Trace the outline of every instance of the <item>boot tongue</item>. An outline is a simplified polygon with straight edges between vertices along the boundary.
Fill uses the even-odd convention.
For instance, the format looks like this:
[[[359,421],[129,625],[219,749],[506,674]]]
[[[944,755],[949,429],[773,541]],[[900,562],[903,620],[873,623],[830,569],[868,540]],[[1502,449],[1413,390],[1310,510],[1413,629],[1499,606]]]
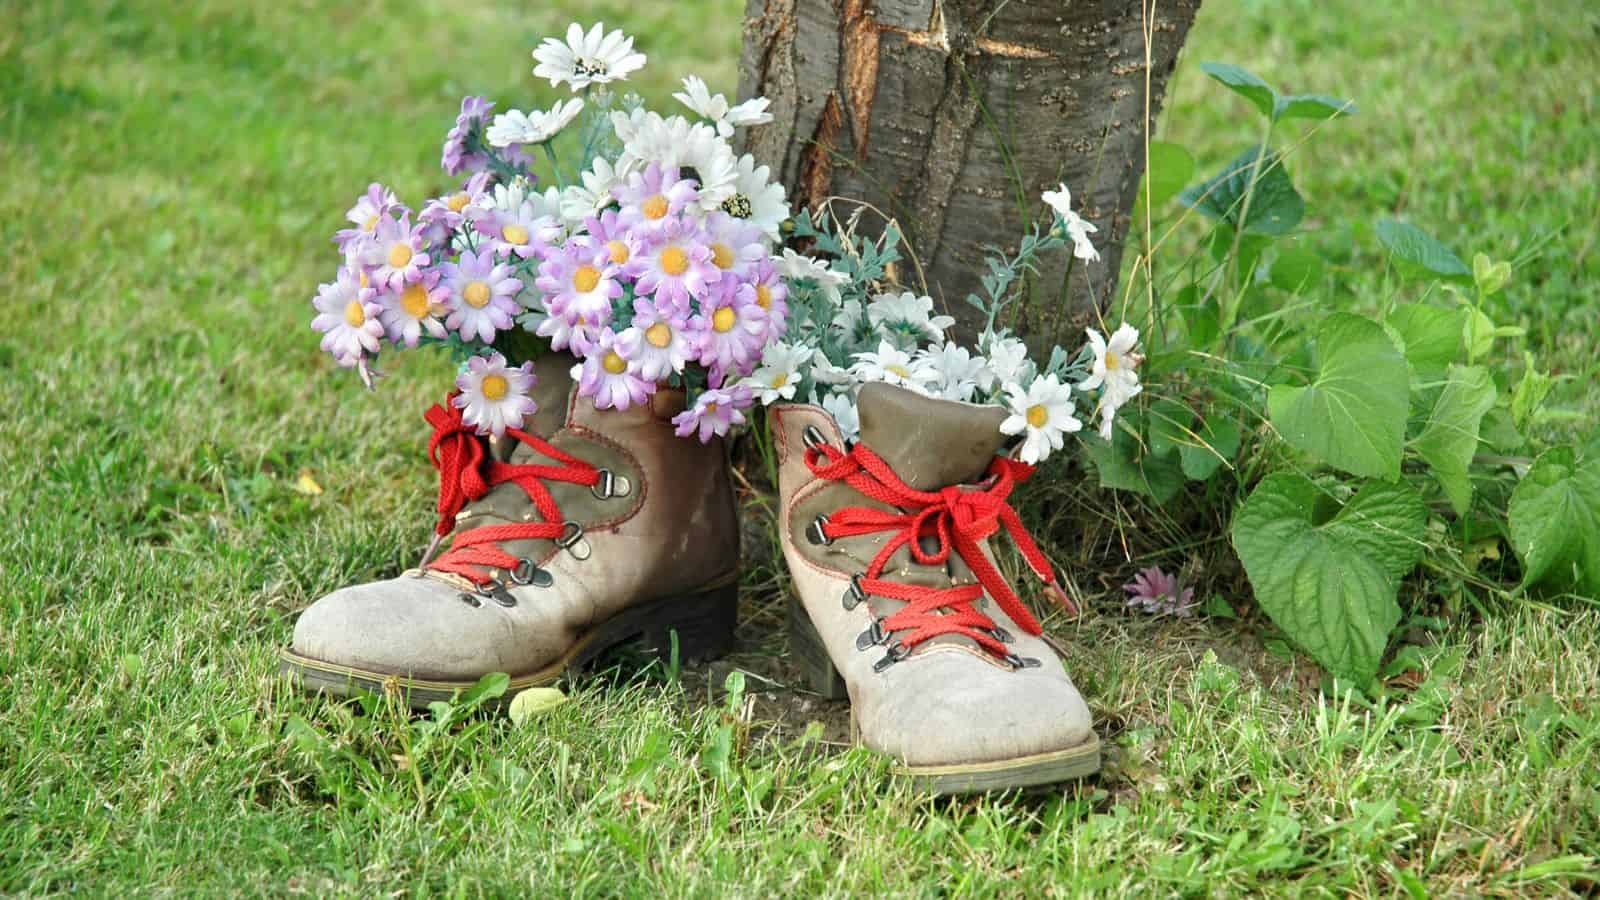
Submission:
[[[999,429],[1007,414],[998,407],[984,406],[924,396],[905,388],[876,382],[863,385],[858,396],[861,442],[883,458],[903,481],[915,490],[931,491],[980,479],[1007,438]]]

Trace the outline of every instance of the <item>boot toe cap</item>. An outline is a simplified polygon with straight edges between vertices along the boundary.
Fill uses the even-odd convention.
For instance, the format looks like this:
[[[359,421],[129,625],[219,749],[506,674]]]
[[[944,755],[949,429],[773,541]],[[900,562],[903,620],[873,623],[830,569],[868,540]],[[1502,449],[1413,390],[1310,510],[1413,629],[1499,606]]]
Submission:
[[[995,762],[1072,749],[1092,739],[1092,715],[1065,671],[1047,661],[1045,666],[1010,671],[1001,669],[963,648],[940,649],[889,668],[879,702],[859,712],[865,742],[911,766],[937,766]]]

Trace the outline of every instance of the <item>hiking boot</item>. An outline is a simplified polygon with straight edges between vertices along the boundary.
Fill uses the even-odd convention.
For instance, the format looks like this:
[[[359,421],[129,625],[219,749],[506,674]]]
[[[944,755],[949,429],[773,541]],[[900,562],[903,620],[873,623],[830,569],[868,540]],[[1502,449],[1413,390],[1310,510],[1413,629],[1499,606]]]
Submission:
[[[683,393],[664,389],[629,409],[598,410],[574,389],[569,355],[546,353],[535,362],[537,411],[501,438],[479,437],[450,403],[432,407],[425,416],[435,429],[428,451],[441,476],[436,544],[448,549],[396,578],[344,588],[319,600],[301,615],[282,665],[306,688],[340,694],[396,688],[418,709],[470,687],[487,672],[511,675],[508,697],[526,687],[548,684],[617,644],[638,641],[646,652],[685,659],[719,656],[731,646],[737,601],[738,522],[722,440],[704,443],[675,436],[669,419],[684,408]]]
[[[923,396],[899,387],[876,383],[863,386],[859,395],[860,441],[848,450],[832,417],[818,406],[789,404],[773,407],[773,432],[778,455],[782,543],[798,599],[790,613],[792,651],[819,694],[850,698],[853,730],[863,744],[896,758],[897,770],[935,793],[973,792],[1050,783],[1093,774],[1100,766],[1099,746],[1086,705],[1062,665],[1061,654],[995,566],[989,539],[1004,530],[1051,595],[1071,608],[1049,564],[1027,533],[1006,498],[1033,468],[996,454],[1006,437],[999,432],[1004,410]]]

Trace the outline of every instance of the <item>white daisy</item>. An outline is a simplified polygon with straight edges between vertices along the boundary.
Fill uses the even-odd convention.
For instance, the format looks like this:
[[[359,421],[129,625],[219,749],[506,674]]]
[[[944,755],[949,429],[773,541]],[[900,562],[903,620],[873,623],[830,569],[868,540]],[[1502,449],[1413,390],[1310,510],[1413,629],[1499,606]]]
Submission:
[[[790,217],[791,212],[786,200],[786,193],[783,184],[771,180],[769,167],[756,165],[753,155],[746,154],[736,160],[736,175],[730,195],[720,202],[721,208],[730,214],[758,225],[774,240],[779,236],[781,223]]]
[[[531,360],[518,367],[510,367],[502,354],[496,352],[487,357],[475,356],[468,360],[466,368],[458,377],[456,383],[459,392],[453,399],[452,404],[463,411],[462,419],[465,424],[474,426],[479,434],[502,436],[508,427],[521,428],[525,418],[536,411],[537,405],[528,393],[536,381]]]
[[[877,352],[867,351],[853,354],[857,361],[851,368],[852,374],[859,380],[865,382],[875,381],[907,387],[920,393],[927,394],[929,385],[939,376],[923,363],[917,361],[885,340],[880,342]]]
[[[768,345],[762,353],[761,364],[745,381],[763,405],[769,405],[780,400],[792,400],[803,377],[801,370],[811,359],[813,353],[809,348],[787,344],[780,341]]]
[[[1021,340],[1014,338],[996,338],[991,336],[985,348],[987,356],[987,373],[979,385],[983,390],[990,391],[998,384],[1029,381],[1032,377],[1034,368],[1027,355],[1029,350]]]
[[[1041,195],[1044,202],[1053,208],[1062,220],[1063,226],[1074,245],[1074,256],[1080,260],[1091,261],[1099,261],[1099,255],[1088,236],[1098,231],[1097,227],[1081,217],[1072,210],[1070,192],[1066,184],[1062,183],[1059,191],[1046,191]]]
[[[771,122],[774,118],[766,111],[769,101],[765,98],[759,97],[731,107],[724,94],[711,94],[705,82],[697,76],[691,75],[683,79],[685,91],[672,95],[693,111],[710,120],[721,137],[728,138],[734,134],[735,128]]]
[[[581,173],[581,184],[570,185],[561,195],[561,214],[570,227],[582,223],[585,218],[596,215],[613,201],[612,188],[623,181],[609,160],[598,155],[589,169]]]
[[[682,116],[662,117],[655,113],[636,111],[632,114],[612,113],[613,127],[624,148],[615,166],[619,174],[629,174],[643,169],[653,161],[665,168],[693,169],[698,185],[700,210],[711,211],[736,194],[740,175],[739,164],[732,150],[711,126],[701,123],[692,123]]]
[[[855,402],[847,393],[830,393],[822,398],[820,405],[833,417],[846,443],[854,442],[859,435],[859,417]]]
[[[836,385],[852,385],[856,382],[850,369],[835,365],[821,349],[814,351],[811,362],[810,377],[819,384]]]
[[[867,305],[867,314],[871,324],[890,332],[907,334],[936,341],[943,341],[944,331],[955,323],[955,318],[946,315],[932,316],[933,300],[926,296],[918,296],[910,291],[899,294],[879,294]]]
[[[575,98],[562,102],[557,102],[550,110],[527,113],[514,109],[497,115],[485,133],[488,142],[494,147],[505,147],[511,145],[534,145],[548,141],[574,120],[584,107],[584,100]]]
[[[815,281],[831,302],[838,305],[841,301],[840,287],[850,281],[848,274],[833,270],[828,264],[806,255],[800,254],[789,248],[785,247],[782,252],[782,256],[773,258],[785,280],[809,279]]]
[[[974,356],[965,348],[951,341],[937,348],[929,347],[921,349],[917,355],[918,360],[936,372],[939,378],[931,384],[933,392],[941,398],[965,402],[971,400],[974,392],[987,373],[986,362],[981,356]]]
[[[1090,375],[1077,385],[1079,390],[1087,391],[1102,388],[1097,408],[1101,416],[1100,433],[1109,440],[1115,412],[1143,390],[1136,370],[1144,357],[1137,352],[1139,331],[1125,322],[1114,333],[1109,342],[1095,329],[1086,329],[1095,357]]]
[[[564,42],[555,38],[547,38],[532,54],[538,64],[532,72],[536,77],[548,78],[552,86],[567,82],[574,93],[591,84],[602,84],[623,79],[646,64],[646,55],[633,51],[633,39],[619,29],[604,34],[603,23],[596,23],[586,34],[578,23],[571,23]]]
[[[1082,422],[1075,417],[1070,387],[1059,382],[1053,374],[1034,379],[1028,390],[1014,382],[1006,384],[1004,389],[1011,414],[1000,426],[1002,433],[1009,435],[1026,434],[1018,456],[1024,463],[1037,464],[1064,444],[1064,434],[1081,430]]]

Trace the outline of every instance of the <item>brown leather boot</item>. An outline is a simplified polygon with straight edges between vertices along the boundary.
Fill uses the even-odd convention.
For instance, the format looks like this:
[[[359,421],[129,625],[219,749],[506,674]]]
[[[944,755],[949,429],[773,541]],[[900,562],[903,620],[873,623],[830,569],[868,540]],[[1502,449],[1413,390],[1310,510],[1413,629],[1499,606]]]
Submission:
[[[838,427],[825,409],[796,403],[772,408],[779,466],[782,543],[801,607],[791,607],[792,649],[819,693],[851,700],[853,726],[864,744],[897,758],[899,771],[937,793],[1013,788],[1085,776],[1099,770],[1099,747],[1088,709],[1037,622],[995,567],[988,539],[1005,530],[1049,589],[1063,601],[1052,570],[1005,499],[1032,468],[995,455],[1004,440],[998,426],[1006,413],[999,409],[931,398],[885,384],[868,384],[859,391],[860,441],[847,452]]]
[[[428,411],[436,430],[429,451],[441,473],[439,536],[449,538],[445,552],[396,578],[342,589],[319,600],[301,615],[283,665],[307,688],[341,694],[396,685],[417,709],[472,685],[485,673],[506,672],[513,690],[549,683],[615,645],[639,639],[646,651],[667,655],[675,631],[681,659],[721,655],[731,644],[737,598],[738,522],[723,444],[676,437],[669,419],[683,408],[682,392],[662,390],[647,403],[624,410],[598,410],[574,391],[568,355],[547,353],[536,362],[538,412],[501,439],[479,438],[448,403]]]

